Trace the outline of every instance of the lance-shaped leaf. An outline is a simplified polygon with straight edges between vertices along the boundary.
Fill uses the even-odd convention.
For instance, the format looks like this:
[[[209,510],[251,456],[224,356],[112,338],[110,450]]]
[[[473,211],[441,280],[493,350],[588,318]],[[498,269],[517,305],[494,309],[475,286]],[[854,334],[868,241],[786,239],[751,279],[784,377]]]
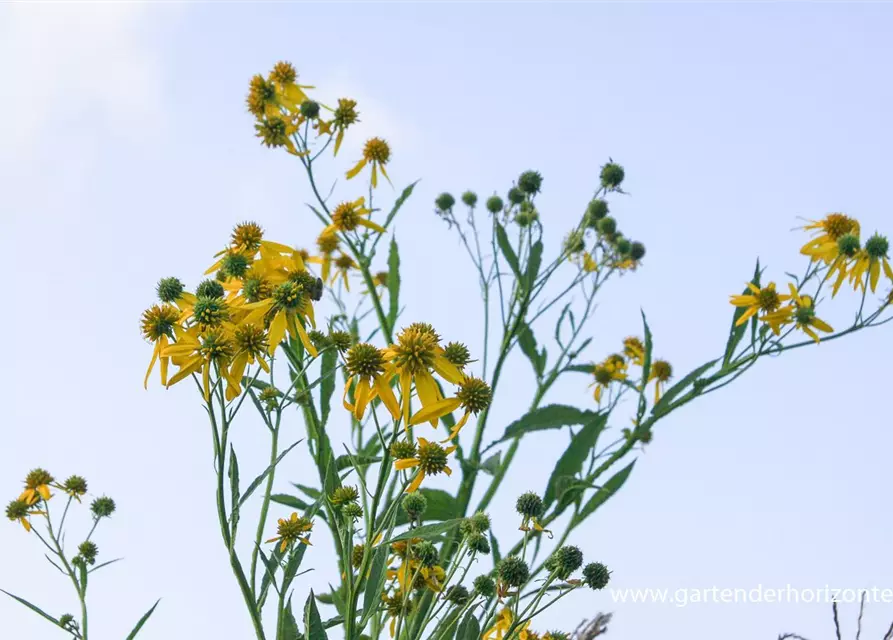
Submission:
[[[530,432],[585,424],[598,416],[598,412],[589,411],[566,405],[554,404],[538,408],[531,411],[508,426],[500,439],[489,445],[488,449],[496,444],[518,437]]]
[[[747,328],[747,322],[737,325],[738,321],[746,311],[746,307],[736,307],[733,316],[729,336],[725,350],[722,367],[726,367],[730,362],[738,345],[741,341]],[[754,275],[750,283],[760,289],[761,270],[759,260],[757,260]],[[753,292],[746,286],[741,295],[752,295]]]
[[[271,497],[271,501],[290,507],[296,510],[303,511],[309,509],[310,505],[306,502],[297,497],[286,494],[273,494]]]
[[[479,640],[481,636],[481,631],[480,624],[477,619],[474,610],[469,610],[461,622],[456,632],[456,640]]]
[[[281,453],[277,457],[261,474],[254,479],[240,499],[238,505],[241,507],[258,487],[275,468],[284,457],[296,446],[302,441],[300,440],[291,445]]]
[[[388,279],[387,283],[389,296],[389,306],[387,319],[389,327],[393,330],[394,329],[399,311],[399,295],[401,282],[399,269],[400,267],[400,260],[398,246],[394,237],[392,237],[389,249],[388,260]]]
[[[385,541],[381,545],[388,545],[397,541],[413,538],[431,539],[450,531],[456,527],[462,522],[463,518],[456,518],[448,521],[423,526],[407,531]]]
[[[337,353],[334,348],[330,348],[323,351],[321,359],[320,402],[320,408],[321,422],[323,426],[326,424],[331,410],[331,402],[335,387],[335,374],[337,362]]]
[[[506,261],[509,265],[517,279],[521,281],[521,273],[518,258],[506,233],[504,228],[500,222],[495,221],[495,229],[497,242]]]
[[[383,226],[387,228],[405,202],[411,195],[415,187],[419,181],[418,180],[405,187],[401,194],[395,201],[394,205],[387,217]]]
[[[581,523],[593,513],[598,508],[613,496],[624,484],[634,468],[635,460],[626,467],[613,476],[594,494],[579,513],[573,518],[574,525]]]
[[[235,535],[239,521],[240,513],[240,491],[239,470],[237,458],[234,449],[231,444],[228,471],[230,483],[232,512],[230,517],[232,530],[231,537],[234,543],[236,536]]]
[[[443,490],[435,489],[422,488],[418,491],[427,499],[427,506],[424,513],[424,519],[427,521],[444,521],[452,519],[456,517],[458,513],[458,509],[456,498],[451,494]],[[408,523],[408,517],[403,509],[399,509],[396,522],[397,526]]]
[[[375,548],[368,577],[365,587],[363,604],[363,608],[365,613],[360,623],[360,627],[364,626],[373,613],[378,609],[381,601],[381,596],[386,579],[387,571],[387,559],[391,549],[386,545],[381,545]]]
[[[140,619],[135,626],[128,636],[126,640],[132,640],[136,637],[138,633],[148,620],[153,613],[160,602],[160,598]]]
[[[656,417],[660,417],[669,411],[671,404],[676,397],[690,386],[705,373],[714,366],[719,360],[712,360],[700,366],[692,371],[665,392],[654,406],[651,413]]]
[[[522,322],[518,334],[518,343],[523,353],[530,361],[536,375],[538,379],[542,378],[546,363],[546,351],[545,346],[540,353],[534,334],[527,324]]]
[[[311,590],[304,607],[304,640],[327,640],[326,632],[317,607],[313,590]]]
[[[606,416],[599,415],[585,425],[571,440],[567,448],[557,462],[551,475],[543,498],[545,507],[548,508],[554,501],[559,500],[559,506],[555,513],[559,513],[572,502],[567,495],[567,490],[577,474],[581,472],[584,464],[597,442],[598,438],[606,423]]]
[[[292,596],[290,595],[283,613],[283,622],[281,631],[282,631],[280,640],[298,640],[300,633],[293,611],[292,604]]]
[[[27,607],[47,620],[58,626],[61,626],[59,620],[48,614],[35,605],[34,605],[26,600],[4,590],[0,589],[0,591]]]

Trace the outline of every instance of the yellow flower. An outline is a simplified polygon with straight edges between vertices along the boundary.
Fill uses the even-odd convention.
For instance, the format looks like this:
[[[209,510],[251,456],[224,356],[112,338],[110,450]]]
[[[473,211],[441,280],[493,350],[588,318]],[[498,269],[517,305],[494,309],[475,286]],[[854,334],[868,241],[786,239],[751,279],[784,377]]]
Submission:
[[[385,231],[383,227],[367,219],[372,214],[371,210],[365,208],[365,199],[362,197],[352,202],[343,202],[336,206],[332,213],[332,223],[323,230],[322,234],[333,234],[338,231],[343,232],[347,232],[354,231],[359,225],[381,233]]]
[[[511,626],[513,621],[513,616],[510,607],[505,607],[499,615],[493,627],[492,627],[483,634],[483,640],[502,640],[505,634]]]
[[[228,367],[234,350],[232,339],[224,329],[220,328],[199,334],[198,326],[186,330],[175,328],[177,341],[163,350],[160,355],[170,357],[179,368],[178,372],[166,382],[168,388],[192,374],[201,373],[204,399],[209,401],[211,392],[210,375],[212,366],[217,366],[221,376],[225,377],[229,375]]]
[[[10,501],[6,509],[6,516],[11,521],[18,521],[24,527],[27,532],[31,532],[32,526],[30,520],[30,515],[45,515],[46,512],[38,510],[32,509],[30,505],[25,501],[21,499]]]
[[[288,280],[274,287],[270,298],[243,305],[243,308],[252,310],[245,319],[245,323],[258,323],[262,321],[268,328],[269,354],[272,356],[287,332],[293,337],[300,339],[306,350],[315,358],[318,354],[317,350],[310,340],[304,327],[305,321],[315,328],[314,313],[309,291],[299,282]]]
[[[628,366],[623,357],[619,354],[613,354],[607,358],[601,363],[595,365],[593,373],[595,379],[591,386],[595,387],[593,396],[596,402],[600,403],[604,390],[606,390],[612,382],[625,380],[627,377],[627,370]]]
[[[390,616],[390,620],[389,629],[391,638],[395,635],[397,620],[402,616],[408,615],[412,610],[413,601],[405,596],[402,591],[396,591],[390,596],[385,593],[382,594],[382,600],[388,615]]]
[[[293,112],[298,112],[301,103],[310,100],[303,90],[316,88],[309,85],[297,85],[297,79],[298,75],[292,64],[284,61],[279,61],[274,67],[270,73],[270,81],[273,85],[279,102],[286,108]]]
[[[672,367],[669,362],[662,360],[655,360],[651,365],[649,376],[649,381],[655,380],[655,391],[654,402],[658,403],[663,388],[672,376]]]
[[[174,329],[178,327],[181,314],[175,307],[169,304],[161,305],[154,305],[143,313],[141,321],[141,330],[145,339],[153,343],[154,347],[151,360],[144,379],[144,388],[148,387],[148,381],[156,361],[160,360],[161,383],[167,385],[167,377],[169,358],[161,354],[170,344],[169,340],[174,337]]]
[[[278,519],[277,535],[266,541],[267,543],[281,541],[279,549],[280,553],[284,553],[289,546],[297,542],[307,545],[311,544],[307,535],[312,531],[313,523],[309,518],[304,517],[300,517],[297,513],[293,513],[289,519]]]
[[[746,309],[734,326],[739,326],[747,322],[751,317],[760,312],[771,313],[776,311],[780,308],[782,303],[788,300],[790,296],[777,293],[775,282],[770,282],[765,288],[759,288],[752,283],[748,283],[747,288],[753,293],[747,294],[730,296],[730,301],[734,306]]]
[[[381,399],[395,421],[400,418],[400,406],[390,386],[390,381],[394,374],[393,369],[386,366],[382,350],[368,343],[359,343],[350,348],[345,357],[345,368],[348,375],[343,394],[343,406],[360,420],[364,417],[366,406],[377,396]],[[356,382],[353,405],[348,400],[349,389]]]
[[[270,373],[270,369],[265,359],[269,346],[269,342],[263,328],[254,324],[245,323],[239,326],[234,331],[233,338],[235,354],[230,365],[226,395],[227,400],[232,400],[241,394],[241,380],[248,365],[258,364],[265,372]]]
[[[329,132],[332,126],[337,131],[334,149],[334,155],[338,154],[346,129],[350,126],[359,121],[358,114],[356,109],[357,101],[346,98],[338,99],[338,105],[334,112],[333,120],[325,126],[325,130]],[[321,123],[321,134],[323,128]]]
[[[350,270],[359,268],[357,264],[351,256],[342,252],[333,262],[335,268],[335,272],[331,276],[330,284],[333,284],[339,277],[343,278],[343,283],[346,291],[350,292],[348,275]]]
[[[30,506],[34,505],[42,499],[47,502],[52,496],[50,492],[50,485],[54,483],[54,478],[48,471],[38,468],[30,471],[27,475],[24,483],[25,489],[18,499]]]
[[[860,250],[855,258],[849,274],[850,282],[855,290],[864,289],[866,285],[866,280],[872,292],[876,292],[877,285],[882,271],[889,280],[893,281],[893,270],[888,259],[889,242],[887,238],[878,234],[875,234],[865,242],[864,248]]]
[[[404,420],[407,425],[410,421],[410,406],[411,386],[414,381],[418,396],[423,408],[429,407],[442,400],[442,395],[432,374],[432,370],[453,384],[458,384],[464,377],[458,368],[447,360],[439,343],[439,337],[430,325],[416,324],[406,328],[398,335],[396,343],[385,350],[385,358],[393,364],[399,377]],[[437,427],[437,418],[431,418],[431,425]]]
[[[811,337],[816,343],[820,343],[820,338],[814,329],[827,333],[833,333],[834,329],[815,315],[814,302],[810,296],[797,294],[792,284],[791,286],[792,299],[794,303],[794,307],[792,317],[796,327]]]
[[[380,169],[383,176],[390,182],[386,172],[385,166],[389,161],[391,153],[390,148],[387,142],[380,138],[376,137],[368,139],[364,147],[362,159],[350,170],[346,174],[347,179],[351,179],[357,176],[367,164],[371,164],[372,169],[371,178],[371,185],[374,189],[377,185],[377,171]]]
[[[623,344],[623,353],[630,362],[641,367],[644,362],[645,348],[640,338],[633,336],[631,336],[624,339]]]
[[[328,282],[332,260],[332,255],[339,247],[340,241],[336,234],[329,233],[322,233],[316,240],[317,247],[320,253],[319,257],[310,259],[310,261],[321,265],[321,276],[324,281]]]
[[[471,414],[476,415],[489,406],[492,399],[492,392],[490,387],[484,380],[470,376],[466,376],[459,382],[459,388],[455,397],[444,399],[429,405],[414,414],[409,424],[413,426],[426,422],[435,421],[461,407],[464,409],[464,414],[452,429],[448,437],[440,442],[445,443],[455,439],[468,420]]]
[[[415,477],[407,489],[408,494],[417,490],[426,476],[445,473],[449,476],[453,472],[447,464],[449,455],[456,450],[456,446],[445,448],[434,442],[430,442],[423,438],[418,438],[418,448],[415,457],[395,460],[395,470],[405,470],[415,467],[419,468]]]
[[[813,230],[815,237],[801,247],[801,253],[809,256],[814,260],[820,259],[829,264],[838,256],[838,241],[843,235],[852,234],[858,236],[860,232],[859,222],[841,213],[830,213],[821,220],[811,222],[802,228],[806,230]]]

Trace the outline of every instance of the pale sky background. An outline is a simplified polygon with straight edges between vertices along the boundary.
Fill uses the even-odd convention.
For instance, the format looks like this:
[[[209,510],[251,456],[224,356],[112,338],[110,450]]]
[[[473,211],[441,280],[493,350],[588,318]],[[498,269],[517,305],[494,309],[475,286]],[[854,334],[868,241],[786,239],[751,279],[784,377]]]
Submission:
[[[408,321],[428,319],[446,336],[479,345],[479,314],[463,310],[474,276],[432,212],[432,199],[440,190],[504,191],[521,170],[534,167],[546,176],[540,210],[553,248],[579,216],[609,155],[626,166],[629,198],[614,198],[620,226],[649,247],[645,266],[609,289],[591,326],[590,358],[603,357],[626,334],[639,331],[639,306],[647,310],[658,353],[684,372],[723,349],[731,310],[726,298],[748,279],[758,254],[774,279],[801,268],[799,220],[842,210],[861,219],[864,231],[893,233],[889,188],[893,6],[886,4],[335,4],[71,5],[0,6],[0,234],[6,248],[3,393],[0,487],[11,500],[29,468],[40,465],[60,476],[83,473],[96,493],[108,492],[120,508],[98,533],[101,556],[127,559],[90,580],[91,629],[96,639],[121,638],[157,596],[163,601],[141,638],[247,638],[252,634],[216,528],[209,433],[192,388],[141,387],[151,348],[140,339],[138,322],[160,276],[177,275],[193,286],[236,221],[257,218],[278,241],[310,246],[319,226],[302,205],[311,197],[290,157],[260,147],[242,103],[249,76],[287,58],[328,97],[355,96],[365,121],[340,161],[352,158],[363,135],[382,134],[395,149],[390,174],[398,186],[423,178],[398,224]],[[623,491],[572,537],[590,559],[608,563],[617,587],[891,587],[889,485],[891,331],[890,326],[763,363],[734,385],[663,421]],[[609,638],[770,639],[794,630],[811,639],[832,637],[830,606],[805,604],[614,605],[608,592],[585,592],[550,610],[538,627],[567,627],[601,610],[616,613]],[[70,585],[44,562],[37,540],[7,521],[0,523],[0,587],[31,599],[56,615],[77,609]],[[515,493],[543,487],[565,440],[544,436],[529,440],[493,513],[504,536],[516,529]],[[65,636],[11,600],[2,599],[0,617],[4,637],[60,639]],[[531,387],[527,364],[518,357],[491,423],[495,434],[516,416]],[[319,535],[298,590],[324,590],[334,574],[327,546]],[[264,465],[264,432],[249,422],[237,441],[244,478]],[[862,638],[880,638],[893,618],[893,605],[873,604],[867,608]],[[314,474],[297,450],[281,470],[278,490]],[[555,391],[550,400],[592,405],[582,376]],[[827,320],[843,326],[856,299],[845,295],[834,303]],[[854,635],[856,606],[843,606],[845,632]],[[282,438],[302,438],[304,428],[295,418]]]

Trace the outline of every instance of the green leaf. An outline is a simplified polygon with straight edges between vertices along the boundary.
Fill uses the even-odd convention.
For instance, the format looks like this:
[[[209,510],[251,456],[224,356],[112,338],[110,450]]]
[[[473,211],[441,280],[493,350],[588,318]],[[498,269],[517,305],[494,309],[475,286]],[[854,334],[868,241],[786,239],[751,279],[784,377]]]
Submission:
[[[292,607],[292,598],[290,594],[284,613],[284,618],[282,628],[282,636],[281,640],[297,640],[300,635],[296,619],[295,619]]]
[[[238,505],[241,507],[251,495],[271,472],[273,471],[278,464],[291,450],[301,442],[301,440],[299,440],[280,453],[276,460],[269,465],[261,474],[254,479],[240,499]]]
[[[280,545],[275,545],[272,553],[269,559],[263,551],[259,549],[260,556],[264,564],[265,570],[261,580],[260,590],[257,598],[258,610],[262,609],[265,603],[268,592],[271,585],[279,592],[275,579],[275,575],[280,566],[280,563],[283,555],[280,551]]]
[[[129,635],[127,636],[126,640],[133,640],[152,614],[160,602],[160,598],[140,619]]]
[[[398,246],[394,237],[392,237],[389,249],[388,262],[388,278],[389,306],[387,319],[389,327],[393,330],[396,322],[399,311],[399,294],[401,282],[399,269],[400,265]]]
[[[334,605],[334,600],[331,593],[321,593],[316,595],[316,600],[321,603],[328,605]]]
[[[92,573],[96,571],[109,565],[113,564],[122,560],[124,558],[115,558],[117,559],[110,560],[102,563],[91,568],[87,573]]]
[[[318,500],[323,494],[319,489],[296,483],[292,483],[296,488],[300,490],[307,495],[310,499],[314,500]]]
[[[51,616],[36,606],[27,601],[4,590],[0,589],[0,591],[27,607],[47,620],[58,626],[61,626],[59,620]]]
[[[543,246],[542,242],[538,240],[537,242],[532,245],[528,261],[526,277],[527,287],[528,290],[532,289],[538,275],[542,260]]]
[[[490,475],[495,475],[501,465],[501,450],[488,458],[479,466],[481,470]]]
[[[560,428],[566,426],[585,424],[599,415],[598,412],[589,411],[566,405],[553,404],[535,409],[509,425],[506,429],[504,435],[490,446],[518,437],[530,432],[542,430]]]
[[[725,367],[730,363],[736,349],[743,337],[747,328],[747,323],[736,326],[737,322],[745,312],[747,308],[741,307],[736,307],[733,316],[729,336],[724,355],[722,366]],[[758,258],[756,265],[754,275],[750,283],[759,288],[760,286],[761,270]],[[746,286],[741,295],[753,294]]]
[[[570,482],[574,480],[577,474],[581,472],[584,464],[597,442],[598,438],[605,426],[606,416],[600,415],[587,423],[571,440],[567,448],[557,462],[548,482],[543,500],[547,509],[555,500],[559,500],[559,506],[555,513],[563,511],[571,502],[567,497],[565,492]]]
[[[498,565],[502,558],[497,539],[493,534],[492,530],[489,532],[489,536],[491,548],[491,552],[493,557],[493,561],[495,565]]]
[[[427,500],[427,507],[424,513],[424,520],[429,521],[444,521],[452,519],[456,517],[458,513],[458,508],[455,497],[448,492],[438,489],[421,488],[419,491]],[[399,509],[396,522],[397,525],[405,524],[409,521],[403,509]]]
[[[719,360],[712,360],[700,366],[689,373],[677,383],[665,391],[658,402],[654,406],[651,412],[653,416],[658,417],[665,414],[669,409],[672,402],[680,393],[684,391],[707,371],[716,364]]]
[[[642,369],[642,385],[643,389],[648,380],[650,373],[652,359],[653,341],[652,335],[643,310],[642,316],[644,331],[644,355]]]
[[[231,498],[232,512],[230,517],[232,524],[232,539],[235,540],[235,532],[238,525],[240,514],[240,499],[239,470],[237,458],[234,449],[231,444],[230,449],[230,456],[228,470],[228,475],[230,482]]]
[[[546,364],[546,358],[545,349],[540,353],[535,337],[529,326],[525,323],[521,322],[518,334],[518,343],[525,356],[530,360],[537,378],[541,380]]]
[[[474,610],[469,610],[460,623],[456,633],[455,640],[479,640],[481,636],[480,622],[476,619]]]
[[[508,238],[505,230],[500,222],[495,221],[496,236],[499,246],[504,257],[518,280],[521,280],[521,275],[519,263],[517,256]]]
[[[594,364],[578,364],[576,365],[570,365],[565,367],[564,371],[584,373],[592,375],[594,370]]]
[[[593,495],[580,512],[573,520],[575,525],[581,523],[610,498],[623,486],[633,469],[636,461],[635,460],[626,467],[613,476]]]
[[[327,640],[327,636],[315,601],[313,590],[311,589],[304,608],[304,640]]]
[[[306,550],[306,545],[298,543],[292,549],[285,567],[282,580],[282,591],[287,592],[291,583],[296,575],[301,564]]]
[[[299,498],[286,494],[273,494],[271,497],[271,501],[293,508],[293,509],[303,511],[309,509],[310,505]]]
[[[430,539],[450,531],[459,525],[463,519],[461,517],[450,520],[434,524],[424,525],[400,534],[381,543],[381,545],[388,545],[394,542],[407,539],[414,538]]]
[[[335,370],[337,363],[337,351],[333,348],[324,350],[321,358],[320,399],[321,422],[323,426],[326,424],[331,410],[331,401],[335,387]]]
[[[381,457],[362,455],[354,455],[352,461],[350,456],[344,454],[337,457],[335,462],[337,471],[342,471],[355,466],[367,466],[381,461]]]
[[[381,594],[383,590],[387,574],[387,559],[390,551],[388,545],[381,545],[375,548],[365,588],[363,604],[364,615],[359,626],[362,628],[375,611],[378,609],[381,602]]]
[[[416,181],[407,186],[396,200],[392,209],[388,215],[383,226],[387,228],[402,206],[411,195],[415,187],[419,182],[417,179]]]

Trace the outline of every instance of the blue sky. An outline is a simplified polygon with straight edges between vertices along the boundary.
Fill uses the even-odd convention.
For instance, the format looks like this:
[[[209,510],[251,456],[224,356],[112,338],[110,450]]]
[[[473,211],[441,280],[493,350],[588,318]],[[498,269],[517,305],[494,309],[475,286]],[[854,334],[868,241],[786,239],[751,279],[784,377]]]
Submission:
[[[445,336],[480,344],[479,313],[465,309],[474,274],[432,213],[432,198],[442,190],[504,191],[519,172],[532,167],[546,176],[540,206],[548,240],[556,247],[591,195],[599,167],[609,156],[626,166],[628,196],[612,205],[622,228],[649,247],[645,267],[608,290],[592,324],[591,358],[603,357],[623,336],[638,330],[640,306],[647,311],[659,354],[686,371],[722,350],[731,310],[726,296],[741,289],[758,255],[775,280],[801,267],[802,220],[841,210],[861,219],[863,230],[893,233],[888,192],[893,94],[889,77],[893,7],[880,4],[545,4],[333,4],[7,5],[0,7],[0,223],[7,247],[6,314],[0,314],[0,334],[6,338],[1,485],[12,498],[29,467],[42,465],[61,475],[80,473],[119,502],[119,513],[99,535],[100,552],[127,559],[90,584],[96,637],[119,637],[157,596],[165,598],[145,637],[245,637],[250,632],[216,532],[207,428],[191,390],[140,387],[150,350],[140,339],[137,320],[160,276],[177,275],[193,285],[235,222],[253,217],[283,242],[309,246],[319,229],[302,204],[311,197],[292,162],[259,146],[242,102],[249,76],[287,58],[327,97],[355,96],[364,122],[343,155],[352,158],[363,135],[384,135],[395,149],[390,174],[398,186],[423,178],[396,229],[403,261],[408,320],[429,319]],[[889,327],[766,361],[734,385],[663,421],[624,490],[571,538],[592,558],[609,564],[618,587],[889,587],[887,467],[891,341]],[[615,612],[611,637],[770,638],[794,629],[808,638],[831,636],[830,607],[804,604],[620,605],[602,591],[550,609],[542,627],[566,626],[600,610]],[[12,524],[0,526],[0,587],[34,599],[58,614],[75,608],[68,586],[42,559],[36,541]],[[564,442],[542,436],[523,448],[509,486],[543,487]],[[0,600],[0,619],[21,637],[55,638],[45,623],[12,602]],[[493,417],[494,431],[517,416],[512,406],[533,388],[520,359]],[[866,610],[863,637],[881,637],[893,616],[893,605],[873,604]],[[328,549],[320,543],[304,586],[322,590],[332,578]],[[245,425],[241,465],[260,467],[266,453]],[[589,403],[585,380],[556,389],[551,401]],[[508,535],[516,524],[508,491],[494,510],[498,530]],[[846,323],[854,297],[829,304],[828,321]],[[282,485],[313,476],[297,458],[282,472]],[[842,611],[852,636],[856,610],[850,605]]]

